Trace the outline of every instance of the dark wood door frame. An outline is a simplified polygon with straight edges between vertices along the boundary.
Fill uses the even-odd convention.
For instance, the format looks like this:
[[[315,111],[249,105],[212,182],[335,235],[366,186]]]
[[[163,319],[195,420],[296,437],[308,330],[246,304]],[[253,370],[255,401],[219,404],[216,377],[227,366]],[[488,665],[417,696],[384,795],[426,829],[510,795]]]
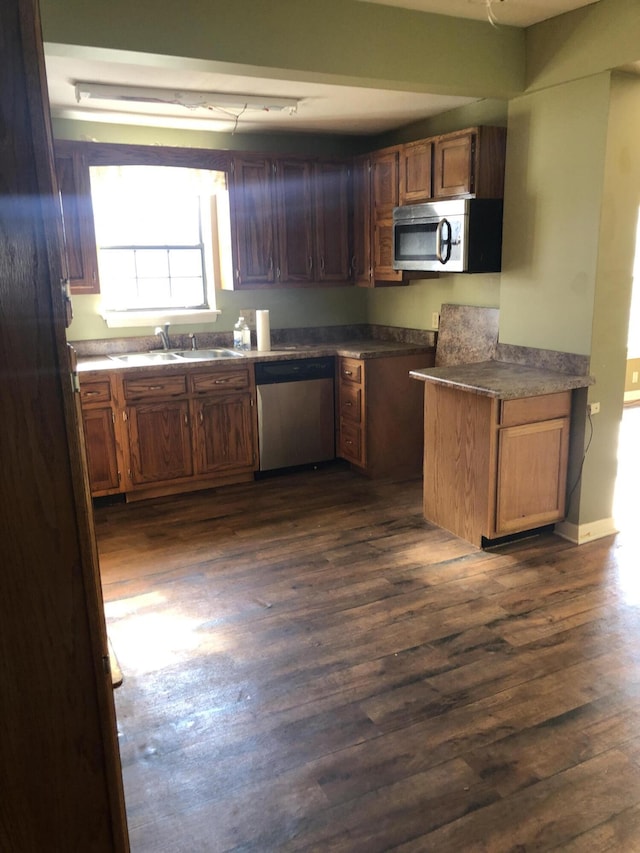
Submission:
[[[128,851],[128,844],[112,690],[105,658],[107,647],[92,514],[83,462],[83,446],[66,345],[59,207],[54,189],[52,142],[37,0],[5,0],[0,6],[0,311],[0,539],[2,551],[0,574],[0,771],[0,849],[26,853],[47,850]]]

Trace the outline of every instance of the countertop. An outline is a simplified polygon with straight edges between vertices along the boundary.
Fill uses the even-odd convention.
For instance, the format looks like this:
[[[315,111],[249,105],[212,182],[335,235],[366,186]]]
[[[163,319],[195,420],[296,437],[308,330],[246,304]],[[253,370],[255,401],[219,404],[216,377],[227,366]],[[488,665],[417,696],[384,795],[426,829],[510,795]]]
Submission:
[[[529,367],[514,363],[491,360],[476,363],[428,368],[421,370],[414,370],[409,373],[413,378],[427,382],[432,382],[480,395],[499,398],[504,400],[548,394],[589,386],[595,382],[593,376],[568,374],[537,367]]]
[[[392,356],[428,354],[433,353],[434,347],[426,345],[383,341],[371,339],[339,342],[289,345],[267,351],[249,350],[240,357],[232,356],[205,360],[189,361],[170,361],[147,365],[129,365],[107,355],[79,357],[77,366],[78,372],[97,371],[160,370],[173,373],[221,364],[227,365],[236,363],[293,360],[317,356],[337,356],[361,359],[368,359]]]

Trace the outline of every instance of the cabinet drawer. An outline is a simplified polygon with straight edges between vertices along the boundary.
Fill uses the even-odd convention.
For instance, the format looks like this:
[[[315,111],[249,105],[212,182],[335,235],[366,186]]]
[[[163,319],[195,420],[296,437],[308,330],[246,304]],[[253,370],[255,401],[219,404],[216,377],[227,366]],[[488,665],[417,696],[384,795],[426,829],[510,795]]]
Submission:
[[[110,384],[108,380],[103,381],[90,382],[85,384],[81,384],[80,389],[80,393],[81,401],[86,404],[93,403],[98,403],[109,402],[111,399]]]
[[[363,377],[363,365],[361,361],[354,359],[345,357],[340,360],[340,379],[346,382],[362,383]]]
[[[123,383],[125,400],[141,399],[175,397],[186,393],[186,378],[183,374],[176,376],[164,376],[141,378],[124,378]]]
[[[362,419],[362,389],[354,383],[341,382],[339,392],[339,404],[341,417],[354,423],[361,423]]]
[[[250,376],[248,368],[237,369],[224,371],[211,371],[206,373],[191,375],[189,379],[191,392],[198,394],[229,390],[230,389],[246,389],[250,387]]]
[[[359,465],[364,465],[364,447],[362,429],[356,425],[343,421],[340,427],[340,456]]]
[[[555,419],[568,416],[571,408],[571,390],[557,393],[503,401],[501,408],[501,418],[500,422],[502,426],[509,426]]]

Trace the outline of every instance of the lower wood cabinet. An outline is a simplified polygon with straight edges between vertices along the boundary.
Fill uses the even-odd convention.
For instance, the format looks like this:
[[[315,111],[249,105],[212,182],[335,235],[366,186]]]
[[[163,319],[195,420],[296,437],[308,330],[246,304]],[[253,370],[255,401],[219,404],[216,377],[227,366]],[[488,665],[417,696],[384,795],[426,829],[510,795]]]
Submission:
[[[121,476],[121,462],[115,427],[116,415],[109,377],[96,380],[83,382],[80,391],[85,442],[86,457],[91,494],[98,496],[120,492]]]
[[[371,477],[393,476],[398,477],[420,475],[423,455],[423,417],[422,388],[409,375],[410,371],[432,366],[434,359],[433,352],[414,355],[399,355],[362,359],[344,357],[338,358],[338,456],[350,462],[359,470]]]
[[[426,519],[479,546],[488,540],[557,522],[564,518],[571,401],[570,391],[504,401],[427,381],[425,387],[424,514]]]
[[[226,364],[182,373],[172,373],[160,368],[143,371],[101,373],[99,382],[94,375],[81,374],[81,393],[91,488],[94,496],[124,491],[130,500],[242,481],[251,479],[257,467],[257,431],[253,366],[248,364],[240,366]],[[99,391],[106,398],[99,402],[90,396]]]
[[[157,402],[131,405],[127,408],[127,444],[130,465],[128,473],[131,485],[141,485],[189,477],[193,471],[188,401],[161,400]]]

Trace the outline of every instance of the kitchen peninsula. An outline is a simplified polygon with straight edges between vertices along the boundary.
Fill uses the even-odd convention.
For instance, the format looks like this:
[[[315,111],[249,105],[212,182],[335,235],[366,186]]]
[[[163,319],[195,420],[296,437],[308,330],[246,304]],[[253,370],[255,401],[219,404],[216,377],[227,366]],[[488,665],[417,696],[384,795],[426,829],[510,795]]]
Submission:
[[[489,541],[556,522],[564,519],[572,393],[591,384],[594,380],[586,374],[586,359],[566,354],[497,345],[496,358],[476,363],[447,365],[410,372],[411,376],[425,383],[424,408],[424,515],[426,519],[479,546]]]

